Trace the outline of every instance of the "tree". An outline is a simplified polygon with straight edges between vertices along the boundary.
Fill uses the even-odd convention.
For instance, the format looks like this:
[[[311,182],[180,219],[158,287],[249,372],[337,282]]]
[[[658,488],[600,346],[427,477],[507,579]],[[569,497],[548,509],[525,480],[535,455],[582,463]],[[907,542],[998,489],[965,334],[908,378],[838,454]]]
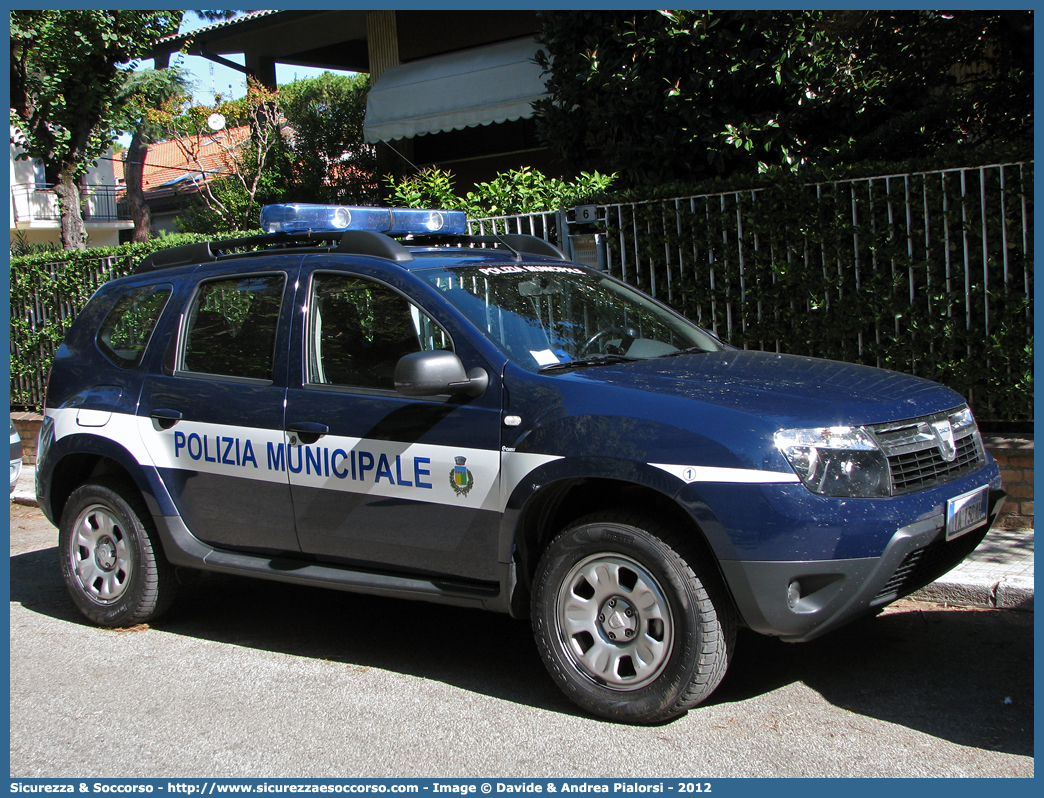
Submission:
[[[183,11],[89,10],[33,10],[10,12],[11,66],[11,123],[18,131],[23,157],[41,159],[48,173],[55,175],[64,249],[77,249],[86,247],[80,195],[76,182],[115,139],[116,98],[123,83],[123,73],[133,67],[135,60],[146,55],[153,41],[178,31]]]
[[[277,94],[249,78],[245,98],[225,102],[219,95],[215,106],[193,105],[183,99],[173,98],[151,113],[147,119],[162,130],[165,139],[174,142],[188,163],[195,167],[198,206],[187,214],[182,226],[195,232],[214,232],[257,228],[257,214],[264,201],[278,201],[285,189],[278,178],[282,170],[273,168],[272,158],[283,150],[283,122]],[[219,115],[223,126],[216,131],[209,123]],[[220,157],[215,164],[208,155],[217,146]]]
[[[365,204],[379,200],[375,147],[364,142],[363,125],[369,81],[366,75],[340,76],[327,72],[315,78],[296,81],[279,88],[279,100],[290,134],[288,141],[287,180],[293,186],[286,197],[295,201],[348,204]]]
[[[669,183],[790,163],[802,157],[805,143],[797,132],[804,119],[817,113],[821,106],[841,95],[833,66],[841,54],[822,28],[819,12],[713,11],[544,11],[537,60],[546,70],[549,98],[536,102],[538,133],[572,167],[619,173],[624,183]]]
[[[606,192],[616,176],[583,172],[570,182],[545,175],[538,170],[527,167],[498,174],[492,181],[479,183],[462,198],[454,194],[454,179],[452,173],[433,167],[429,167],[416,174],[396,181],[393,176],[386,176],[385,181],[390,199],[394,204],[412,208],[433,208],[464,211],[469,218],[522,214],[556,211],[575,204],[591,195]]]
[[[791,168],[804,162],[829,163],[925,156],[944,147],[1032,140],[1032,12],[926,11],[875,12],[743,11],[564,11],[543,13],[538,62],[546,69],[549,97],[536,103],[538,133],[573,168],[619,172],[623,184],[666,183],[782,167]]]
[[[144,199],[143,186],[143,172],[149,144],[156,143],[163,129],[150,116],[151,110],[173,101],[185,101],[188,97],[187,78],[178,66],[159,70],[150,69],[125,73],[125,82],[117,101],[121,108],[120,127],[133,134],[126,154],[124,172],[128,204],[134,227],[131,241],[139,244],[148,240],[151,220],[149,208]]]
[[[246,100],[193,107],[183,102],[169,102],[155,116],[169,139],[175,142],[186,158],[203,173],[213,169],[203,159],[204,146],[215,141],[222,148],[224,177],[215,177],[200,186],[198,201],[178,217],[182,229],[209,233],[233,229],[249,229],[257,226],[257,208],[271,202],[370,204],[379,198],[374,148],[363,141],[363,123],[368,85],[367,76],[339,76],[327,72],[319,77],[289,83],[274,93],[250,82]],[[239,139],[216,139],[205,121],[214,113],[222,113],[230,130],[239,126]],[[244,136],[247,125],[250,129],[249,138]]]
[[[852,59],[874,71],[875,81],[868,88],[873,97],[866,105],[868,112],[851,127],[851,144],[838,153],[836,159],[844,162],[921,157],[944,148],[1033,141],[1033,32],[1031,11],[970,11],[942,12],[920,11],[848,11],[829,14],[825,24],[830,35],[846,42]]]

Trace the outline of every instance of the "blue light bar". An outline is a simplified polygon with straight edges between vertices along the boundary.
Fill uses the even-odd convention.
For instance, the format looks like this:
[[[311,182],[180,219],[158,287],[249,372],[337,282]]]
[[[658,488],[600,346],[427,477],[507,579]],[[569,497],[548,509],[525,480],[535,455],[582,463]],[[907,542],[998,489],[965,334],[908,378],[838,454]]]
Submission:
[[[467,228],[466,214],[460,211],[394,208],[390,210],[391,216],[391,226],[387,233],[391,235],[422,235],[426,234],[457,235],[465,233]]]
[[[460,211],[366,207],[312,204],[279,204],[264,206],[261,211],[261,228],[269,233],[292,233],[313,231],[336,232],[347,230],[366,230],[394,235],[419,235],[432,234],[457,235],[465,233],[467,228],[466,215]]]
[[[389,209],[381,208],[310,204],[279,204],[264,206],[261,211],[261,226],[264,231],[270,233],[290,233],[312,231],[370,230],[377,232],[384,232],[389,228],[391,221]]]

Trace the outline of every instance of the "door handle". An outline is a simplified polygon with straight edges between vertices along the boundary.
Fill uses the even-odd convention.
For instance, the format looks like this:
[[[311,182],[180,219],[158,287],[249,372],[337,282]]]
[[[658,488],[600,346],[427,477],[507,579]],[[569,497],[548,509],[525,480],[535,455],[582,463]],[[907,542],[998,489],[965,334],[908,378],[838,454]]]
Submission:
[[[287,432],[295,435],[301,444],[308,445],[316,442],[324,435],[329,434],[329,427],[323,424],[310,422],[296,422],[287,426]],[[292,446],[295,442],[293,439],[290,442]]]
[[[149,414],[154,423],[154,427],[159,430],[166,430],[171,428],[179,422],[182,418],[181,412],[175,410],[163,408],[156,408]]]

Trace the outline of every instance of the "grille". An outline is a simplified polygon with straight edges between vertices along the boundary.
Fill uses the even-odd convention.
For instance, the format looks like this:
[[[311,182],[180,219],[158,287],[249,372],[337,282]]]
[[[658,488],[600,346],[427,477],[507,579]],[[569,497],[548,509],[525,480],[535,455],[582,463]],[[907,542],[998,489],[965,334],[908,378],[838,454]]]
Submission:
[[[985,456],[980,436],[974,422],[958,429],[953,423],[961,411],[933,415],[895,424],[879,425],[873,428],[874,435],[886,455],[890,471],[893,495],[900,495],[947,482],[974,471],[985,464]],[[948,463],[944,458],[939,438],[934,427],[948,421],[953,425],[953,441],[956,451],[956,457]]]
[[[918,565],[923,558],[925,553],[925,549],[920,549],[907,555],[890,579],[882,588],[879,592],[875,600],[887,597],[898,593],[899,588],[916,572]]]
[[[989,530],[989,525],[985,524],[980,528],[969,532],[951,541],[947,541],[943,532],[928,546],[909,553],[871,603],[875,604],[885,600],[891,600],[907,595],[932,582],[959,564],[978,546]]]

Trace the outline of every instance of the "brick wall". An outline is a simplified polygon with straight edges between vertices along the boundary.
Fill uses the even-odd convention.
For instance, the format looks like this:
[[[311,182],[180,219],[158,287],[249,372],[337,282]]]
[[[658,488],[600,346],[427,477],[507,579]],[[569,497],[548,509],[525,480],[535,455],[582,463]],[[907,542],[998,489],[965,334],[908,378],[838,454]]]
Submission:
[[[43,417],[39,414],[27,412],[12,412],[10,417],[21,440],[24,464],[35,465],[37,450],[37,440]]]
[[[1034,455],[1032,435],[1016,436],[985,435],[984,440],[987,448],[1000,466],[1004,487],[1008,494],[1003,514],[995,526],[1008,529],[1032,529],[1034,522]]]

